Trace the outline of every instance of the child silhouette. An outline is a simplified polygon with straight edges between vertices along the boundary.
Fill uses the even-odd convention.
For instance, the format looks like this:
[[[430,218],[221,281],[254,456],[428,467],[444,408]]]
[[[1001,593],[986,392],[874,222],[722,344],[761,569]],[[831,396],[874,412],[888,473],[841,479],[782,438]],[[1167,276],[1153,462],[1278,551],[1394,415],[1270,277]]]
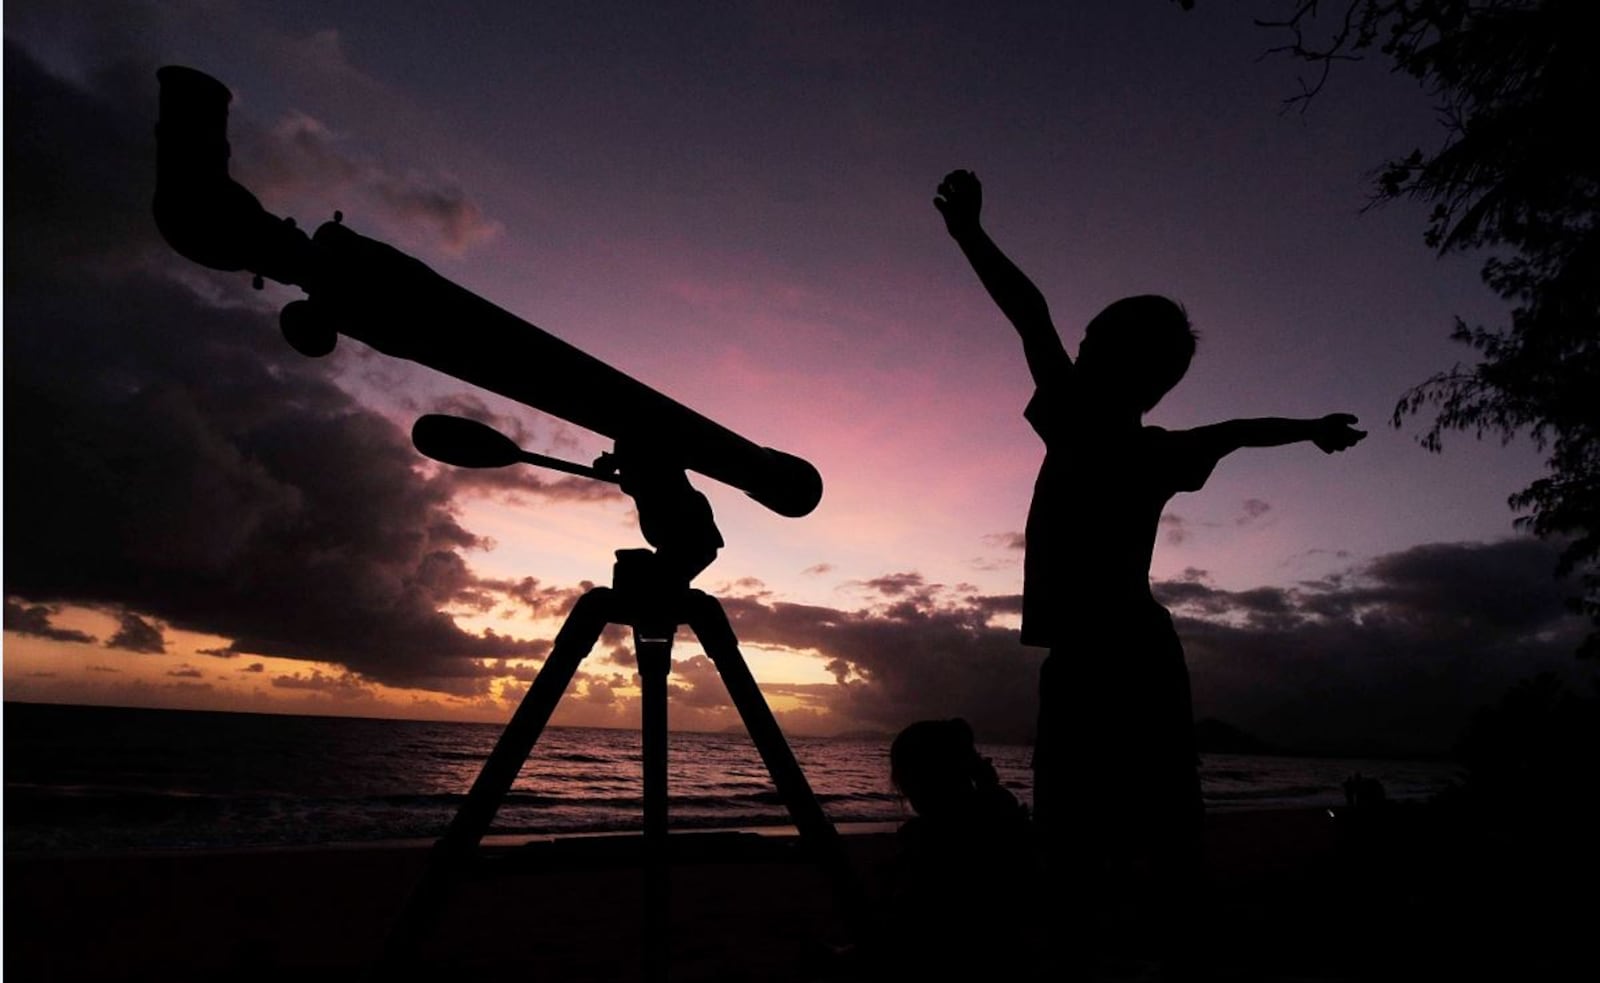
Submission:
[[[1115,301],[1089,322],[1075,362],[1066,352],[1041,292],[1000,250],[981,226],[982,186],[973,172],[957,169],[939,184],[934,204],[988,293],[1019,334],[1035,388],[1024,415],[1046,445],[1026,523],[1021,641],[1050,649],[1040,673],[1033,812],[1054,882],[1069,891],[1059,916],[1077,926],[1093,925],[1091,907],[1110,889],[1108,864],[1147,857],[1159,873],[1151,903],[1156,932],[1169,958],[1183,958],[1177,910],[1198,882],[1202,812],[1187,668],[1170,616],[1150,593],[1149,570],[1162,509],[1173,494],[1200,490],[1221,458],[1242,447],[1268,447],[1308,440],[1327,453],[1347,449],[1365,436],[1346,413],[1314,419],[1239,419],[1179,432],[1142,424],[1142,417],[1184,376],[1196,345],[1185,309],[1165,296],[1141,295]]]

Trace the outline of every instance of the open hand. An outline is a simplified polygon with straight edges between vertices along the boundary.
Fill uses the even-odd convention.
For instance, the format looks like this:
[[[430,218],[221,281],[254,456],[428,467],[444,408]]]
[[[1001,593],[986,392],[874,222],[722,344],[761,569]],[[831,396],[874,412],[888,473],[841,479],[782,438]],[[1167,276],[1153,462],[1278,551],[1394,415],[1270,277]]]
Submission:
[[[1358,421],[1355,415],[1339,413],[1326,416],[1314,422],[1312,442],[1325,453],[1333,453],[1345,450],[1357,443],[1367,435],[1366,431],[1354,429],[1353,425]]]
[[[953,235],[978,228],[982,202],[982,189],[980,181],[973,172],[965,170],[956,170],[947,174],[938,187],[933,203],[943,216],[949,232]]]

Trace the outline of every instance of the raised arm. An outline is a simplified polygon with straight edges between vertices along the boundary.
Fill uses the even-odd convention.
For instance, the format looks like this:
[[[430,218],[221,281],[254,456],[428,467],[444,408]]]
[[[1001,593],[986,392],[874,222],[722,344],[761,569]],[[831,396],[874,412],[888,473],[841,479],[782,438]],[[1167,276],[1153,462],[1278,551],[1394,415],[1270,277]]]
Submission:
[[[1059,379],[1071,370],[1071,363],[1050,316],[1045,296],[999,248],[980,225],[982,197],[981,183],[971,171],[958,170],[949,172],[939,186],[933,202],[944,218],[949,233],[960,247],[988,293],[1020,335],[1030,372],[1036,385]]]
[[[1189,430],[1186,435],[1215,460],[1244,447],[1270,447],[1305,441],[1311,442],[1326,453],[1335,453],[1349,448],[1366,436],[1366,432],[1353,428],[1358,418],[1349,414],[1333,414],[1316,419],[1261,418],[1232,420]]]

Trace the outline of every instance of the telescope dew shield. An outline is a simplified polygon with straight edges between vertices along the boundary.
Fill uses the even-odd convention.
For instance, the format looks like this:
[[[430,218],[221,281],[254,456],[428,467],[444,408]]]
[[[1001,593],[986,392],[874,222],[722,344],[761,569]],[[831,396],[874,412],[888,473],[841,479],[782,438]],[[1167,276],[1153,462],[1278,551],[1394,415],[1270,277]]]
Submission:
[[[326,223],[312,237],[319,261],[318,283],[311,301],[338,331],[389,355],[421,363],[616,440],[640,442],[692,470],[736,487],[778,514],[795,517],[812,512],[821,497],[821,476],[805,460],[757,445],[443,277],[418,260],[386,244],[361,235],[340,224]]]
[[[266,213],[254,196],[228,176],[227,108],[232,96],[220,82],[196,70],[170,65],[157,71],[161,92],[154,213],[162,235],[177,252],[198,264],[224,271],[246,270],[282,283],[303,287],[310,299],[296,316],[319,319],[327,329],[348,335],[390,356],[411,360],[614,439],[645,443],[691,470],[738,488],[772,511],[795,518],[810,513],[821,499],[821,475],[804,459],[755,444],[446,279],[415,258],[334,222],[325,223],[309,238],[291,222]]]

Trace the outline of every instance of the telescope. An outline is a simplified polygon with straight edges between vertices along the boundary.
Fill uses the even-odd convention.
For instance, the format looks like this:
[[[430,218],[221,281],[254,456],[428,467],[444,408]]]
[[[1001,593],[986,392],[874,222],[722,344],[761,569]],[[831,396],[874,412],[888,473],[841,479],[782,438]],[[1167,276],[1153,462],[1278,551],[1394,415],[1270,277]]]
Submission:
[[[688,469],[733,486],[780,515],[807,515],[819,502],[823,485],[815,467],[798,457],[756,444],[442,277],[416,258],[344,227],[340,213],[309,236],[288,219],[273,215],[228,173],[228,88],[191,67],[161,67],[154,216],[162,236],[179,254],[203,266],[297,286],[308,295],[283,307],[279,326],[294,349],[313,357],[331,353],[341,333],[395,358],[405,358],[609,437],[616,447],[588,467],[524,451],[510,438],[478,422],[437,414],[423,415],[412,428],[413,446],[431,458],[468,469],[534,464],[617,484],[637,505],[641,533],[655,550],[617,550],[612,587],[591,587],[574,603],[533,681],[459,807],[390,933],[374,979],[389,979],[414,969],[414,947],[468,854],[477,847],[581,663],[610,624],[632,626],[640,683],[646,860],[646,969],[651,981],[666,978],[667,707],[673,638],[679,626],[689,626],[722,679],[796,827],[830,877],[850,923],[864,924],[864,894],[837,832],[824,812],[739,650],[729,619],[718,600],[689,586],[723,545],[708,502],[687,480]]]
[[[203,266],[300,287],[308,296],[288,303],[280,314],[280,328],[293,348],[312,357],[329,354],[342,333],[382,353],[418,363],[618,441],[649,448],[654,455],[741,490],[772,511],[791,518],[809,514],[821,499],[820,473],[804,459],[754,443],[454,283],[402,251],[344,227],[340,213],[307,236],[292,220],[268,213],[252,193],[229,176],[227,122],[231,91],[213,77],[189,67],[165,66],[157,71],[160,88],[154,216],[161,234],[177,253]]]

